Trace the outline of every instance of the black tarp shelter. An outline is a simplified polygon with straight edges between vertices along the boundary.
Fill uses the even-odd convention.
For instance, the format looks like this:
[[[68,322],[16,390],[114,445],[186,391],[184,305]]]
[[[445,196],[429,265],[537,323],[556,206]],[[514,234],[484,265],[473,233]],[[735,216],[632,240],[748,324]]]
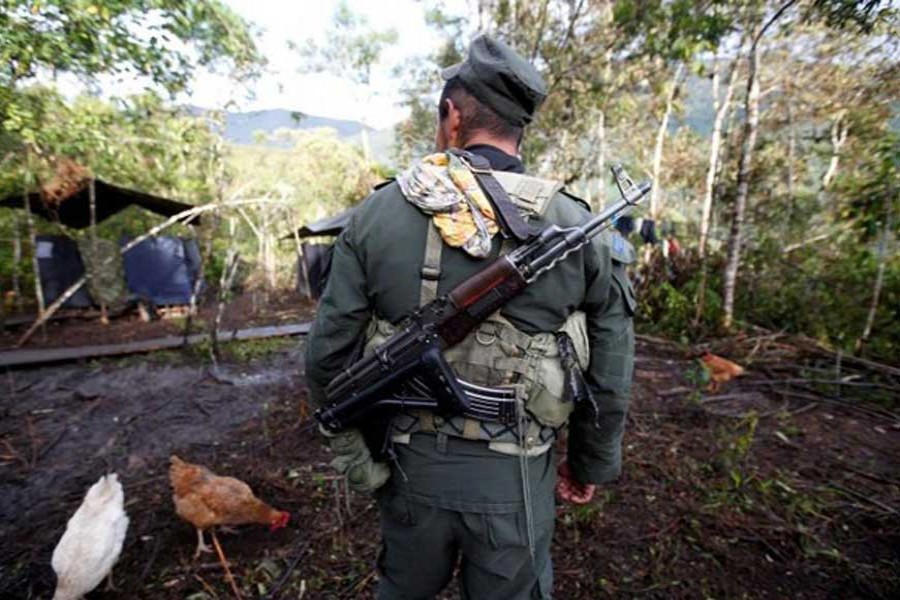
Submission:
[[[302,242],[298,259],[298,291],[308,295],[313,298],[319,298],[324,290],[331,267],[333,248],[333,242]],[[348,224],[355,209],[352,208],[339,214],[306,224],[293,233],[282,239],[288,239],[294,237],[301,240],[322,237],[337,237]]]
[[[192,208],[192,205],[114,185],[94,178],[96,218],[96,222],[100,223],[131,206],[137,206],[149,211],[163,216],[170,217]],[[40,192],[33,192],[27,195],[31,212],[49,221],[59,223],[71,228],[80,229],[89,227],[91,223],[90,208],[90,180],[86,180],[73,192],[56,202],[47,203]],[[0,207],[23,209],[24,203],[23,197],[20,193],[0,200]],[[194,225],[199,223],[199,215],[191,221]]]
[[[310,237],[327,236],[337,236],[348,224],[355,209],[351,208],[345,212],[304,225],[297,230],[298,237],[302,239]]]
[[[201,276],[201,258],[197,241],[193,239],[161,236],[144,240],[124,255],[125,276],[129,292],[138,299],[149,300],[159,306],[189,304],[197,278]],[[123,239],[122,246],[129,241]]]
[[[76,242],[67,236],[59,235],[38,235],[36,239],[36,248],[39,265],[40,280],[44,298],[48,304],[53,302],[84,275],[84,265]],[[92,306],[93,302],[87,288],[83,286],[62,304],[63,308],[88,308]]]

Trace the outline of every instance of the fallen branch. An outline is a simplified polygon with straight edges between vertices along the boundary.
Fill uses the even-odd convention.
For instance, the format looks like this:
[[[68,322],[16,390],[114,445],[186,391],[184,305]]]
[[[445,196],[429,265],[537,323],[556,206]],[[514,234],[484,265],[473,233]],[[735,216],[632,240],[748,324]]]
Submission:
[[[345,523],[321,532],[304,541],[299,550],[295,555],[288,567],[271,591],[265,600],[277,600],[280,595],[280,591],[296,568],[309,546],[314,542],[325,537],[331,536],[340,531],[345,526],[354,522],[369,511],[374,505],[370,503],[363,510],[358,512],[354,515]],[[311,427],[306,427],[303,429],[311,429]]]
[[[898,510],[890,506],[883,503],[876,499],[866,495],[833,483],[828,482],[828,486],[836,491],[868,503],[881,509],[890,514],[898,515]]]
[[[811,384],[836,385],[850,387],[873,388],[883,389],[891,391],[900,392],[900,386],[894,386],[882,383],[849,381],[838,379],[811,379],[796,378],[792,379],[772,380],[743,380],[740,385],[770,385]]]
[[[296,568],[303,556],[309,548],[312,542],[312,539],[307,539],[302,545],[299,551],[296,552],[291,562],[286,570],[278,580],[266,600],[275,600],[279,597],[280,591],[287,581],[290,576]]]

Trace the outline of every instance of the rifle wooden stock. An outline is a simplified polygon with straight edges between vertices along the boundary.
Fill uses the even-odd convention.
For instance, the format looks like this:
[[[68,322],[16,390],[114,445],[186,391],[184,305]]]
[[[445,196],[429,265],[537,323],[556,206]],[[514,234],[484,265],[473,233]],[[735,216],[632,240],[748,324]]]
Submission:
[[[506,256],[502,256],[472,277],[460,284],[449,293],[449,298],[456,310],[438,326],[438,332],[443,342],[443,347],[449,347],[459,342],[480,323],[519,293],[528,285],[516,267]]]

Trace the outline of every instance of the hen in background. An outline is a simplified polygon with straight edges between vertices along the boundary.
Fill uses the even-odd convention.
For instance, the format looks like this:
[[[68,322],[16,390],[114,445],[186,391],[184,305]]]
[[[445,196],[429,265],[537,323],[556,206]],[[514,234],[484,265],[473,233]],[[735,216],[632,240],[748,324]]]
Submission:
[[[745,369],[737,364],[721,357],[707,352],[700,359],[703,366],[709,375],[710,380],[707,390],[714,392],[718,390],[719,385],[743,374]]]
[[[186,462],[173,455],[170,459],[170,480],[173,490],[173,499],[177,515],[197,528],[198,540],[195,558],[201,553],[211,551],[204,542],[203,531],[217,525],[268,524],[272,531],[285,527],[290,517],[289,513],[275,509],[257,498],[247,484],[235,478],[216,475],[205,467]]]
[[[51,564],[57,576],[57,585],[53,600],[76,600],[92,590],[108,575],[112,584],[112,568],[120,556],[129,521],[124,509],[124,493],[116,474],[114,473],[102,477],[89,489],[82,503],[68,522],[66,530],[53,552]]]

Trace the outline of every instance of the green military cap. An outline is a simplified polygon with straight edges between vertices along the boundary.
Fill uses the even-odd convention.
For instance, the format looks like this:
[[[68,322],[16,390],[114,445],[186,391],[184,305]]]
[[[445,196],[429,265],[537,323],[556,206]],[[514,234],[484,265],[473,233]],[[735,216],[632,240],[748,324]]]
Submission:
[[[443,70],[441,74],[445,81],[457,76],[468,91],[480,101],[515,126],[524,126],[532,121],[535,113],[547,94],[546,84],[534,66],[510,47],[488,35],[481,35],[472,42],[466,60]]]

